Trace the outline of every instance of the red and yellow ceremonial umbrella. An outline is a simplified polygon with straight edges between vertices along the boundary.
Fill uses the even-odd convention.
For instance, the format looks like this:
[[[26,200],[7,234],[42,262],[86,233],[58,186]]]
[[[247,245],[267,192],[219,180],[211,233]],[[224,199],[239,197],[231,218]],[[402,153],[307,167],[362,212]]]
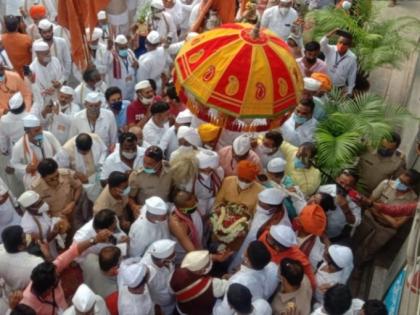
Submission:
[[[257,118],[265,118],[266,123],[255,128],[252,124],[244,128],[248,130],[266,130],[280,125],[299,101],[303,88],[303,82],[299,67],[285,42],[269,30],[256,28],[250,24],[225,24],[218,28],[203,33],[184,44],[175,61],[174,81],[179,94],[193,113],[202,119],[233,130],[233,122],[237,119],[248,121]]]

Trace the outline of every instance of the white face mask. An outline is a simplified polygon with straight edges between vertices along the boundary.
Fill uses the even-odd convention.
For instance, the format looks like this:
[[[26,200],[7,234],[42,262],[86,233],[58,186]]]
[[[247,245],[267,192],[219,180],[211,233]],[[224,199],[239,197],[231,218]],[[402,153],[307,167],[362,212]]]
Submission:
[[[252,181],[251,183],[240,181],[242,180],[238,180],[238,185],[240,188],[240,189],[244,190],[248,188],[252,185]]]
[[[146,105],[150,105],[153,101],[154,97],[147,98],[142,96],[141,96],[140,100],[142,104]]]
[[[288,7],[280,7],[279,10],[280,14],[284,16],[288,14],[290,10],[290,8]]]
[[[213,150],[213,147],[207,144],[205,144],[204,143],[203,148],[210,150]]]
[[[40,214],[45,213],[49,211],[49,206],[48,204],[44,202],[40,208],[38,209],[38,213]]]
[[[274,150],[273,148],[270,148],[264,145],[262,145],[261,148],[261,152],[265,154],[272,154]]]
[[[137,154],[137,152],[131,152],[123,151],[122,150],[121,155],[124,157],[129,160],[131,160],[135,159],[135,158]]]

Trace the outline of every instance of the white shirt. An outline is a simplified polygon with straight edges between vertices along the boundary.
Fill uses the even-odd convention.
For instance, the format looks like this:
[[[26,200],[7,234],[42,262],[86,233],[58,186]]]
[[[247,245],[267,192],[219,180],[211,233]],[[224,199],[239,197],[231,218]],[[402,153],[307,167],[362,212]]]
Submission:
[[[5,280],[8,290],[22,290],[26,288],[30,281],[30,277],[33,269],[38,265],[44,261],[42,258],[32,255],[25,251],[20,252],[16,253],[7,253],[7,252],[2,244],[0,246],[0,278],[3,278]]]
[[[328,67],[328,75],[331,77],[333,85],[337,87],[347,87],[347,93],[351,94],[354,88],[356,79],[357,69],[357,58],[353,52],[349,50],[342,56],[338,54],[336,46],[330,45],[328,43],[328,39],[325,35],[320,41],[321,49],[325,56],[325,61]]]
[[[152,19],[150,23],[151,29],[156,31],[160,34],[161,38],[165,38],[170,37],[172,38],[172,42],[177,42],[178,40],[177,32],[177,28],[170,14],[166,12],[162,12],[162,17],[158,20],[156,20]],[[148,19],[148,23],[152,17],[149,14]]]
[[[253,310],[249,315],[271,315],[272,313],[272,309],[270,305],[266,300],[262,299],[257,299],[252,302]],[[218,300],[215,305],[213,309],[213,315],[236,315],[239,314],[232,309],[233,308],[228,308],[221,306],[224,303],[219,300]]]
[[[296,113],[293,113],[289,119],[287,119],[280,129],[284,140],[297,147],[306,142],[314,143],[315,140],[314,137],[315,130],[318,122],[315,118],[311,118],[301,125],[296,128],[295,125],[296,124],[294,118]]]
[[[6,201],[1,204],[0,205],[0,236],[4,229],[5,228],[11,225],[17,225],[21,222],[21,218],[16,211],[11,199],[12,198],[11,193],[8,188],[8,187],[0,177],[0,187],[4,191],[9,191],[9,196]],[[0,238],[0,244],[2,243],[1,236]]]
[[[213,179],[207,175],[200,174],[200,179],[195,180],[195,189],[194,191],[199,203],[199,210],[203,216],[204,215],[209,214],[214,204],[215,196],[213,192],[209,187],[212,187],[212,183]],[[215,171],[216,174],[219,178],[222,183],[224,176],[224,172],[223,168],[219,166]]]
[[[259,144],[254,150],[255,154],[256,152],[259,157],[261,162],[262,167],[265,169],[270,161],[275,158],[280,158],[285,159],[284,155],[282,154],[281,150],[277,149],[274,153],[269,155],[262,150],[264,150],[264,146],[261,144]]]
[[[91,89],[85,82],[82,82],[75,88],[74,101],[77,104],[82,108],[84,108],[84,101],[87,95],[91,92],[96,92],[100,93],[101,97],[101,103],[102,107],[105,107],[107,103],[104,94],[107,88],[106,82],[102,81],[98,87],[95,87],[95,89]]]
[[[129,233],[130,242],[129,245],[129,257],[138,257],[143,256],[146,250],[153,242],[158,240],[170,238],[170,234],[169,230],[168,221],[166,220],[163,222],[153,223],[149,221],[146,217],[146,213],[144,212],[139,216],[131,226]]]
[[[76,232],[73,238],[73,241],[79,243],[83,241],[88,240],[96,236],[97,233],[93,227],[93,218],[86,223],[80,228]],[[90,247],[81,254],[80,256],[75,260],[79,262],[84,260],[89,253],[99,254],[100,250],[105,247],[111,245],[111,243],[99,243]],[[127,235],[120,229],[118,221],[117,222],[117,227],[113,234],[117,241],[118,242]]]
[[[359,313],[362,308],[365,302],[359,299],[353,299],[352,302],[350,309],[343,314],[344,315],[354,315],[359,314]],[[329,314],[325,312],[322,306],[313,311],[311,314],[312,315],[327,315]]]
[[[103,298],[101,296],[97,295],[96,294],[95,299],[94,310],[92,315],[109,315],[110,313]],[[77,312],[74,305],[72,305],[72,306],[65,310],[62,315],[76,315],[81,314]]]
[[[143,166],[143,162],[144,154],[145,150],[137,146],[137,155],[135,159],[133,164],[133,168],[131,168],[126,164],[122,160],[121,162],[120,150],[116,150],[106,158],[102,168],[100,179],[103,180],[107,180],[111,172],[115,171],[119,171],[124,173],[130,171],[135,170]]]
[[[157,93],[159,94],[162,88],[161,75],[165,70],[166,63],[167,59],[167,54],[163,47],[157,47],[156,49],[148,52],[140,56],[138,60],[139,65],[138,74],[138,81],[146,80],[148,79],[152,79],[156,82],[157,88]]]
[[[273,7],[266,9],[263,14],[261,20],[261,26],[269,29],[274,32],[274,33],[285,41],[291,32],[291,28],[298,17],[297,11],[290,7],[289,12],[284,16],[280,13],[278,5]]]
[[[152,118],[148,120],[143,129],[143,139],[151,145],[156,145],[160,146],[160,143],[163,137],[163,136],[169,127],[167,123],[162,127],[157,126],[154,122],[153,119],[153,115]]]
[[[96,121],[95,126],[91,126],[88,120],[87,116],[86,109],[79,112],[73,117],[70,128],[69,137],[76,136],[81,133],[94,133],[98,135],[103,141],[107,147],[117,144],[117,126],[114,115],[112,111],[102,108],[101,107],[99,116]]]
[[[63,69],[63,81],[67,81],[71,73],[72,67],[71,51],[69,46],[66,41],[66,40],[60,37],[53,36],[53,42],[50,47],[50,51],[52,56],[56,57],[60,62]],[[37,42],[45,41],[41,38],[34,41],[33,46]],[[36,57],[34,48],[32,49],[33,53],[33,60]]]
[[[170,126],[165,132],[162,137],[159,145],[161,149],[165,152],[165,156],[166,156],[168,160],[171,155],[178,147],[179,146],[176,132],[175,127],[176,126]]]
[[[10,160],[12,149],[16,142],[24,135],[23,118],[29,114],[26,111],[16,115],[10,112],[0,117],[0,151],[3,155],[7,155]]]
[[[14,68],[11,62],[5,49],[2,49],[4,50],[0,52],[0,61],[2,61],[5,66],[11,69],[13,69]]]
[[[12,167],[15,168],[16,174],[21,180],[26,173],[26,168],[29,163],[31,163],[31,154],[35,155],[38,161],[41,161],[45,158],[53,158],[56,153],[62,148],[60,144],[53,134],[47,131],[43,131],[44,140],[42,144],[43,154],[39,147],[32,143],[28,141],[29,145],[29,150],[32,152],[27,152],[24,148],[24,140],[26,137],[26,135],[22,137],[17,141],[13,147],[12,152],[11,158],[10,162]]]
[[[179,0],[175,0],[175,5],[171,8],[165,8],[165,12],[169,13],[173,20],[178,30],[183,29],[187,29],[188,27],[188,23],[190,14],[192,7],[192,5],[187,5],[183,3]]]
[[[311,263],[313,270],[317,270],[318,265],[323,259],[323,255],[325,250],[325,246],[320,239],[321,238],[317,236],[315,240],[315,242],[311,250],[308,258]],[[303,242],[308,238],[299,238],[298,236],[298,240],[299,246],[303,244]]]
[[[328,221],[327,232],[328,237],[333,238],[339,236],[347,223],[346,218],[344,214],[342,209],[336,204],[336,209],[331,211],[331,210],[327,212],[327,217]],[[355,218],[355,222],[352,224],[348,224],[354,228],[358,226],[361,222],[361,208],[355,203],[351,199],[347,194],[346,198],[349,207],[353,214]],[[324,185],[320,186],[318,192],[321,192],[329,194],[333,197],[336,197],[336,184],[330,184],[328,185]]]
[[[146,286],[143,294],[133,294],[128,291],[128,287],[124,285],[119,287],[118,302],[118,311],[119,315],[134,315],[132,314],[141,315],[155,315],[154,307],[154,303],[152,301],[148,287]]]

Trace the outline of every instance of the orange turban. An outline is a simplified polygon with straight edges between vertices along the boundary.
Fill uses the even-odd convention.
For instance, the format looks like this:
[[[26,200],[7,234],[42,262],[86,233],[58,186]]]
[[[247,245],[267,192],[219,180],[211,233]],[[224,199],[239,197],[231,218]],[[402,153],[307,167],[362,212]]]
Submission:
[[[246,160],[241,160],[237,165],[237,169],[236,167],[238,177],[251,181],[255,180],[257,176],[259,173],[260,169],[258,165],[250,161]]]
[[[198,131],[200,137],[203,142],[208,142],[216,140],[219,134],[221,128],[218,126],[209,123],[205,123],[201,125],[197,128],[197,132]]]
[[[299,215],[299,221],[304,231],[307,233],[319,236],[323,234],[325,230],[327,223],[327,219],[324,210],[320,206],[315,204],[311,204],[304,207]]]
[[[29,11],[31,18],[38,19],[43,18],[45,17],[47,12],[46,13],[46,8],[42,5],[40,4],[36,4],[38,5],[32,5]]]
[[[321,91],[328,92],[332,89],[332,82],[330,77],[326,74],[318,72],[316,72],[311,75],[311,78],[315,79],[321,82]]]

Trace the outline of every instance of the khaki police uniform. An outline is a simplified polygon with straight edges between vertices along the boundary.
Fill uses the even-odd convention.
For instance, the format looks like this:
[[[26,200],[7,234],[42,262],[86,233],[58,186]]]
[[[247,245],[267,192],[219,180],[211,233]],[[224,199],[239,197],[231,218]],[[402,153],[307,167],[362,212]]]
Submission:
[[[109,186],[107,185],[102,191],[100,195],[98,197],[94,204],[93,211],[94,214],[98,213],[100,210],[107,209],[113,210],[116,213],[118,217],[122,217],[124,214],[124,210],[126,207],[128,203],[128,197],[124,196],[119,200],[114,198],[111,194],[109,190]]]

